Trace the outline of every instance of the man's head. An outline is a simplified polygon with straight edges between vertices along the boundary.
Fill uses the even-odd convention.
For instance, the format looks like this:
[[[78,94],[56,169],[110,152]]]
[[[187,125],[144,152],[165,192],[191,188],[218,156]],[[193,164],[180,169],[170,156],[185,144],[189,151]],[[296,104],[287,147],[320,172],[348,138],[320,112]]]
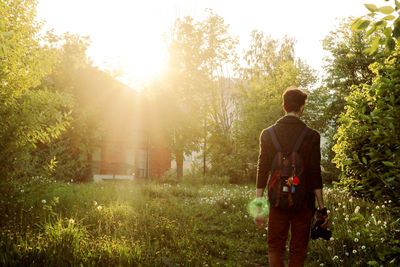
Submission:
[[[304,108],[305,102],[307,99],[307,94],[301,90],[295,87],[288,87],[285,91],[282,96],[283,102],[282,106],[286,113],[292,113],[290,112],[302,114]]]

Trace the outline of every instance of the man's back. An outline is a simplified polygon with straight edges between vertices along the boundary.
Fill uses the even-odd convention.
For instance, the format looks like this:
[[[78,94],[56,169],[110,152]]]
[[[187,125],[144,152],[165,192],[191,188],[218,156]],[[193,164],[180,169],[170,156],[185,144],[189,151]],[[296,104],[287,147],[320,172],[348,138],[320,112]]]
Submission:
[[[314,210],[315,206],[315,198],[313,192],[314,189],[318,188],[322,188],[322,182],[320,164],[320,136],[318,132],[312,129],[310,129],[307,133],[298,151],[304,163],[304,168],[306,180],[307,202],[307,206]],[[275,125],[275,132],[284,154],[291,153],[297,139],[300,135],[306,124],[298,118],[294,116],[287,115],[278,120]],[[264,188],[266,185],[273,159],[277,151],[274,146],[268,131],[264,130],[261,134],[260,139],[260,150],[258,166],[257,188]]]

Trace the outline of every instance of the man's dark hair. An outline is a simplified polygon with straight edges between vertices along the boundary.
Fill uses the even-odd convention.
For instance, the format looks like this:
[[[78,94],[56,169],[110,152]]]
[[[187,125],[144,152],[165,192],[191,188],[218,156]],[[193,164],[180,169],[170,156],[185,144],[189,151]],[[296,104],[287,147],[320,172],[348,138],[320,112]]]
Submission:
[[[303,106],[308,97],[306,93],[299,89],[295,87],[288,87],[282,95],[284,108],[286,112],[296,112],[300,111],[301,106]]]

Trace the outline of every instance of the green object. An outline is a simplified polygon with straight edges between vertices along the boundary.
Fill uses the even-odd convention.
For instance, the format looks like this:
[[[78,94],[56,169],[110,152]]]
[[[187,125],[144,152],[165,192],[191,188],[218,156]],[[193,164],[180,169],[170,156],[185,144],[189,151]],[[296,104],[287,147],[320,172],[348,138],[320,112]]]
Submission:
[[[268,214],[269,212],[269,203],[267,199],[263,197],[259,198],[256,198],[249,203],[248,205],[248,209],[249,215],[253,217],[254,218],[264,215],[264,216]]]

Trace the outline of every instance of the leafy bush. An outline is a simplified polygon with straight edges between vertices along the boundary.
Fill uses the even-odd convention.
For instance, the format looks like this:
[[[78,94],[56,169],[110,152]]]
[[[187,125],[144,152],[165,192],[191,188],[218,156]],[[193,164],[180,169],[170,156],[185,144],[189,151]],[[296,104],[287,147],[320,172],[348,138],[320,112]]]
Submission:
[[[400,53],[396,51],[381,65],[375,63],[370,67],[377,75],[371,87],[366,85],[357,89],[347,97],[346,113],[340,117],[340,126],[336,135],[337,143],[332,149],[337,153],[333,161],[342,171],[341,181],[347,188],[378,200],[392,200],[395,207],[399,207],[400,203],[400,141],[399,137],[400,131]]]

